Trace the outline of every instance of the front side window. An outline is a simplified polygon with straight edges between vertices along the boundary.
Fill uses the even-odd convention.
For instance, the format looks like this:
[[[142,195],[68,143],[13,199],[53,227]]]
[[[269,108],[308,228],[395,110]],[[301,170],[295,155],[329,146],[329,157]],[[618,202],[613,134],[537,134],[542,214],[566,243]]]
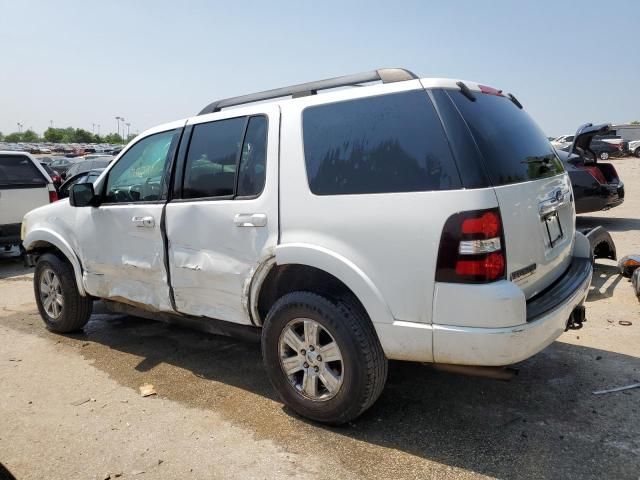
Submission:
[[[176,132],[175,129],[171,131],[155,134],[141,140],[131,147],[118,161],[109,172],[105,193],[105,203],[128,203],[142,201],[155,201],[160,199],[161,186],[165,176],[169,151]]]
[[[305,160],[310,190],[317,195],[359,194],[440,190],[460,188],[461,182],[442,125],[428,96],[423,90],[419,90],[358,99],[310,107],[303,111],[303,131]]]

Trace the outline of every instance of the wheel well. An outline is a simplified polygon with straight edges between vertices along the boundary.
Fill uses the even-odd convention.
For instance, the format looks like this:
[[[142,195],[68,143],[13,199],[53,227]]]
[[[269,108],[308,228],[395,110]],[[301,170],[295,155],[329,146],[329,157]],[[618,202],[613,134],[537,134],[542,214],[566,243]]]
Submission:
[[[300,264],[288,264],[286,265],[275,265],[269,272],[265,278],[260,289],[257,306],[260,323],[263,323],[272,305],[285,294],[297,291],[310,291],[335,300],[340,299],[348,299],[354,307],[359,308],[366,316],[366,310],[353,292],[338,278],[318,268]]]
[[[44,241],[37,241],[32,244],[30,249],[27,252],[28,254],[33,256],[35,261],[40,256],[45,253],[52,253],[56,255],[66,262],[70,262],[66,256],[59,248],[52,244],[48,242]]]

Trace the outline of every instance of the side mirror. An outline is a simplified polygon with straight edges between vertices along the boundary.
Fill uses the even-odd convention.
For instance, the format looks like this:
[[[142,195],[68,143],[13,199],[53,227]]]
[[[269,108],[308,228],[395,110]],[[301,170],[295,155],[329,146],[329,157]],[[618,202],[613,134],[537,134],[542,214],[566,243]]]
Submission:
[[[70,205],[76,207],[97,206],[98,202],[97,201],[98,199],[94,191],[93,184],[91,183],[84,183],[80,184],[76,184],[72,186],[69,192],[69,199]]]

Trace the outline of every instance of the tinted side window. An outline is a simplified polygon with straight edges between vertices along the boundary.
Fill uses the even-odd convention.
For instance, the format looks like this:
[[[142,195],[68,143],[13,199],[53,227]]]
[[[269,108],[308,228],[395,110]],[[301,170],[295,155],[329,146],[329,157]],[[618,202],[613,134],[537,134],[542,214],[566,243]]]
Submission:
[[[380,193],[454,189],[460,187],[460,180],[440,121],[426,93],[421,90],[366,98],[310,107],[303,112],[303,130],[305,159],[310,190],[315,194],[322,195]]]
[[[240,117],[195,125],[193,131],[186,161],[183,188],[183,198],[193,198],[231,196],[234,192],[237,160],[242,141],[242,136],[246,119],[245,117]]]
[[[4,156],[0,157],[0,185],[7,186],[35,186],[46,185],[47,181],[42,174],[28,157],[20,155],[14,156]]]
[[[262,192],[265,182],[266,162],[266,151],[267,119],[263,115],[250,118],[244,141],[238,177],[237,196],[257,196]]]
[[[506,97],[479,93],[475,94],[476,100],[472,102],[458,91],[448,90],[447,92],[464,118],[482,155],[489,176],[494,186],[523,182],[556,175],[563,172],[563,167],[553,148],[542,131],[527,113],[519,108]]]
[[[140,201],[154,201],[160,199],[162,183],[165,177],[168,157],[168,153],[175,136],[175,130],[160,133],[144,138],[131,147],[118,161],[109,172],[107,182],[105,196],[105,203],[128,203]]]

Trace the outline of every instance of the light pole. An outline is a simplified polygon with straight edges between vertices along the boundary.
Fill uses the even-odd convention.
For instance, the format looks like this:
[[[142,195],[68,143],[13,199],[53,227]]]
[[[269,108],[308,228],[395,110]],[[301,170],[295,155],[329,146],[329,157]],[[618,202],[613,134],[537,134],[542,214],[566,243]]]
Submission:
[[[50,128],[53,128],[53,120],[50,120]]]
[[[126,139],[128,142],[129,137],[130,125],[131,125],[130,123],[126,123],[127,129],[127,135]]]
[[[115,118],[117,122],[117,132],[118,136],[120,135],[120,131],[119,128],[121,117],[117,116]]]
[[[100,136],[100,124],[97,124],[97,128],[98,136]]]
[[[17,122],[18,130],[19,133],[23,132],[22,131],[23,124],[19,122]]]
[[[92,123],[92,134],[95,134],[95,128],[96,124],[94,123]]]

